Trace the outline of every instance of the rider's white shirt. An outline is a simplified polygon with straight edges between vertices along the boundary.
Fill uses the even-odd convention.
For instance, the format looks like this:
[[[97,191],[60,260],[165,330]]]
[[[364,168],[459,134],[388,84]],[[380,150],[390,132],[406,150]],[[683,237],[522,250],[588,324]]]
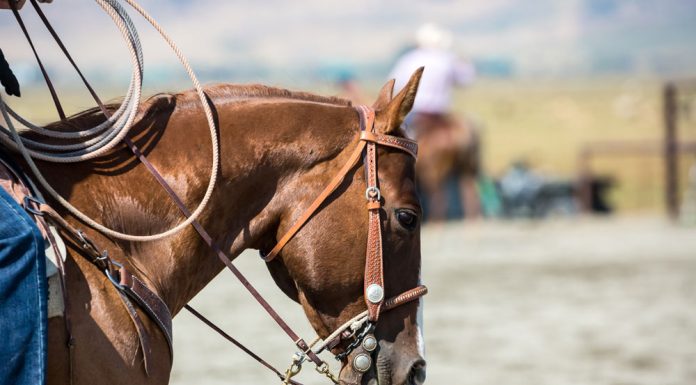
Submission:
[[[450,109],[452,94],[452,88],[457,85],[467,85],[475,79],[475,70],[473,65],[458,60],[456,56],[450,52],[434,49],[417,48],[407,53],[399,59],[389,77],[396,79],[395,90],[400,90],[408,81],[410,77],[417,68],[424,66],[425,70],[422,77],[412,112],[435,113],[446,113]]]

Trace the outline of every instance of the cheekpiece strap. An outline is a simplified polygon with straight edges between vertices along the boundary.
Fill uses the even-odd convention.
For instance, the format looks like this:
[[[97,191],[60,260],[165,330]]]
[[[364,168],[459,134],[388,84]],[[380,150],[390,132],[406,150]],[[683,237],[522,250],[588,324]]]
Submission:
[[[364,293],[365,301],[368,311],[368,319],[372,322],[377,322],[384,299],[383,255],[381,227],[381,207],[382,199],[378,183],[377,154],[377,141],[367,141],[364,162],[366,173],[366,182],[367,186],[365,196],[368,203],[368,233],[364,281]],[[360,115],[361,135],[365,133],[374,134],[375,130],[374,124],[375,116],[374,110],[366,106],[358,106],[357,109]]]

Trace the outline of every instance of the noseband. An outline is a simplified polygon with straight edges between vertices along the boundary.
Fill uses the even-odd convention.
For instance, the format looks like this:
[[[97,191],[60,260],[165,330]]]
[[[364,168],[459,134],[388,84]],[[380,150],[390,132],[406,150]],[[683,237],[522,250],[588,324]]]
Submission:
[[[353,368],[361,375],[369,370],[372,364],[371,353],[377,348],[377,339],[372,335],[381,313],[417,299],[427,293],[427,287],[420,285],[385,301],[385,287],[383,269],[383,253],[380,214],[382,206],[382,196],[378,185],[377,144],[398,149],[416,158],[418,146],[415,141],[399,137],[377,133],[375,129],[375,110],[366,106],[355,107],[360,117],[360,138],[359,143],[348,160],[338,173],[271,250],[268,254],[260,253],[263,260],[270,263],[309,220],[322,204],[336,189],[343,181],[350,170],[363,158],[367,186],[365,192],[368,215],[368,232],[364,281],[364,296],[367,310],[347,322],[336,330],[317,347],[310,350],[317,354],[326,348],[333,349],[343,342],[349,343],[336,358],[342,361],[355,351],[352,361]],[[298,369],[303,358],[301,354],[295,361]]]

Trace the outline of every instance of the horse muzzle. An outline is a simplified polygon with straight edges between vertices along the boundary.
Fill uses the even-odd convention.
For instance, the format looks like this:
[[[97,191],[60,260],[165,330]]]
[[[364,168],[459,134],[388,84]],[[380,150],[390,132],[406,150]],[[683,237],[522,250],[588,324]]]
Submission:
[[[400,345],[398,341],[392,342],[380,341],[378,347],[372,351],[366,350],[364,344],[357,348],[349,355],[340,372],[339,381],[341,385],[423,385],[426,377],[426,363],[423,357],[417,352],[410,349],[396,349]]]

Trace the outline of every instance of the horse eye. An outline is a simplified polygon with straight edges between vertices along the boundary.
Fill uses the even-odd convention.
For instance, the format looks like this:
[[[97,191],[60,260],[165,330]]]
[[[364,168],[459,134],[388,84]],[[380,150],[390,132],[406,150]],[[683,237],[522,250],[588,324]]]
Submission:
[[[397,209],[396,212],[396,217],[399,222],[405,229],[410,230],[415,230],[418,220],[417,214],[411,210],[405,209]]]

